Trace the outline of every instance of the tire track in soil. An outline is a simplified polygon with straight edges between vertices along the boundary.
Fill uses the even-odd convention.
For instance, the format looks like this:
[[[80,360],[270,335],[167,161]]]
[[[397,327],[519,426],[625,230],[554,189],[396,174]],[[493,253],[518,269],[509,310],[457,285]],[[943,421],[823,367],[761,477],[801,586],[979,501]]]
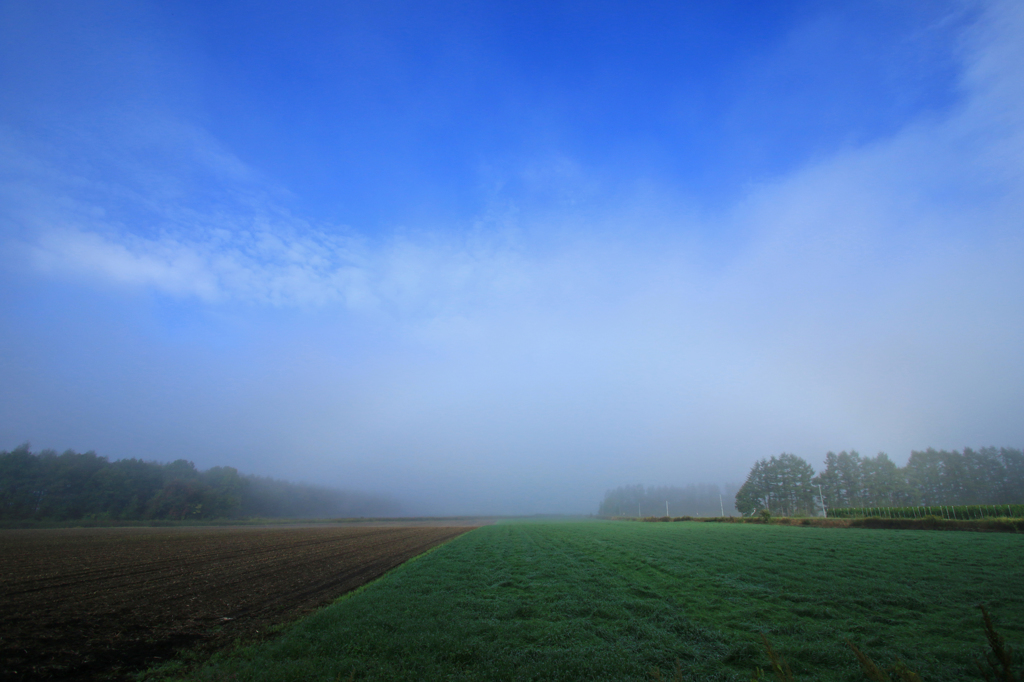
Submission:
[[[240,639],[261,638],[274,625],[286,623],[379,576],[412,557],[472,529],[468,527],[347,527],[272,529],[78,529],[22,531],[0,531],[0,673],[4,680],[124,680],[133,672],[174,656],[185,647],[209,652]]]

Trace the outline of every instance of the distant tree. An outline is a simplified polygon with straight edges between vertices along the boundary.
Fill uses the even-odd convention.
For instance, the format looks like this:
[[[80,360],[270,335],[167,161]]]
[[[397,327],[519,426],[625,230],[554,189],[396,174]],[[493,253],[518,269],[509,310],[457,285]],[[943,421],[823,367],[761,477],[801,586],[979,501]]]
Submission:
[[[852,450],[848,453],[843,451],[836,456],[836,471],[839,483],[839,500],[844,504],[841,506],[864,506],[865,500],[863,481],[862,463],[859,454]]]
[[[0,452],[0,519],[72,520],[85,518],[117,520],[142,519],[208,519],[247,516],[313,518],[394,514],[398,508],[391,500],[377,496],[346,493],[325,487],[296,484],[265,478],[241,475],[232,467],[214,467],[205,471],[198,471],[193,462],[183,459],[166,464],[127,459],[110,462],[92,452],[78,453],[69,450],[62,454],[46,450],[33,454],[27,443],[9,452]]]
[[[997,497],[1002,490],[1005,477],[1004,465],[994,447],[976,452],[967,447],[961,452],[929,449],[923,452],[913,451],[906,467],[907,478],[911,486],[920,492],[922,504],[947,504],[954,505],[987,503]]]
[[[910,506],[918,503],[918,494],[909,483],[905,471],[899,467],[884,453],[878,453],[875,458],[863,458],[862,463],[862,468],[865,485],[865,490],[869,506]]]
[[[30,452],[28,442],[9,452],[0,453],[0,518],[27,518],[34,514],[44,493],[39,470],[39,459]]]
[[[806,492],[809,487],[813,499],[819,485],[828,508],[928,505],[1014,504],[1024,502],[1024,452],[1018,449],[988,447],[975,451],[967,447],[962,451],[913,451],[905,467],[898,467],[884,452],[872,457],[862,457],[855,451],[825,454],[825,468],[807,482],[806,472],[811,470],[804,461],[786,454],[756,462],[736,498],[736,508],[746,515],[768,508],[773,514],[804,513],[808,508]]]
[[[598,516],[631,516],[641,513],[646,491],[644,485],[629,485],[606,491],[604,500],[600,504],[598,510]]]
[[[1011,503],[1024,501],[1024,452],[1019,449],[999,448],[998,457],[1002,464],[1003,471],[999,483],[999,496],[995,503]],[[995,451],[994,447],[986,450]]]
[[[765,458],[755,462],[745,482],[736,494],[735,505],[738,511],[744,515],[752,515],[758,511],[766,509],[770,511],[770,502],[771,488],[769,482],[769,460]]]
[[[1020,450],[989,447],[975,451],[967,447],[962,451],[938,451],[930,448],[924,451],[913,451],[905,467],[898,467],[882,452],[874,458],[862,458],[855,452],[826,455],[826,467],[813,482],[821,485],[830,507],[993,504],[1016,503],[1024,499],[1024,455]]]
[[[201,479],[205,485],[206,490],[201,502],[205,515],[214,518],[222,518],[237,515],[241,508],[246,486],[245,481],[234,467],[214,467],[201,473]]]
[[[802,458],[789,454],[781,454],[775,462],[775,497],[780,505],[781,509],[775,512],[787,515],[810,514],[814,513],[814,494],[811,484],[814,474],[813,468]]]
[[[803,459],[791,454],[784,453],[778,456],[760,460],[754,464],[745,483],[736,494],[736,507],[742,514],[751,514],[766,509],[776,516],[788,516],[815,513],[815,492],[812,488],[813,468]]]
[[[157,495],[164,484],[164,474],[159,466],[133,458],[115,461],[100,471],[96,475],[100,488],[107,492],[97,510],[98,514],[114,519],[138,519],[143,518],[147,502]]]
[[[947,499],[947,492],[943,483],[944,476],[943,455],[929,447],[926,451],[912,451],[907,464],[904,468],[909,483],[918,493],[921,504],[928,505],[945,504],[951,502]]]
[[[812,483],[816,488],[820,487],[820,492],[824,499],[824,504],[830,507],[842,507],[846,506],[844,491],[838,468],[837,454],[829,450],[825,457],[825,469],[812,479]]]
[[[861,457],[856,451],[844,452],[837,454],[830,452],[826,454],[824,470],[811,481],[815,487],[820,486],[827,505],[833,507],[903,506],[916,503],[917,495],[907,480],[906,472],[901,469],[884,453],[879,453],[875,458]]]

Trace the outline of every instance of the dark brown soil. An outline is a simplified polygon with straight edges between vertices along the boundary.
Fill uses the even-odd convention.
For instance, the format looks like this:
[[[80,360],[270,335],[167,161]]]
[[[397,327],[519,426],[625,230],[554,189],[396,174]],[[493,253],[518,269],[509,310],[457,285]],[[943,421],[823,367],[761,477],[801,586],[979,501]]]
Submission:
[[[471,529],[467,527],[350,527],[153,529],[149,528],[26,530],[0,531],[0,678],[7,680],[120,680],[141,669],[158,664],[186,648],[208,651],[265,636],[273,626],[288,622],[385,573],[406,560]]]

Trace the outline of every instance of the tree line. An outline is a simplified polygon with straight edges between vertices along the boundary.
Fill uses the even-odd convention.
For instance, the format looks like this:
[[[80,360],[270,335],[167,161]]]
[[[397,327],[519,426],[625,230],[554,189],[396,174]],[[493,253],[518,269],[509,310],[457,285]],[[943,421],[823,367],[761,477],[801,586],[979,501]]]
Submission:
[[[598,516],[666,516],[666,502],[670,516],[721,516],[723,509],[727,516],[736,513],[733,503],[737,490],[736,486],[698,485],[689,485],[685,487],[660,486],[626,485],[606,492],[604,500],[599,504]]]
[[[923,505],[980,505],[1024,503],[1024,453],[1019,449],[987,447],[976,451],[969,448],[959,451],[933,450],[913,451],[906,465],[900,468],[883,452],[874,457],[862,457],[855,451],[826,454],[824,470],[817,474],[805,460],[792,454],[783,454],[762,459],[754,464],[746,481],[736,494],[736,508],[745,515],[767,509],[772,514],[789,516],[821,513],[822,499],[827,507],[907,507]]]
[[[324,487],[286,482],[269,478],[240,474],[234,467],[213,467],[204,471],[197,470],[193,462],[183,459],[164,464],[134,458],[111,461],[93,452],[79,453],[69,450],[60,455],[50,449],[33,453],[26,444],[9,451],[0,451],[0,520],[169,520],[241,518],[331,518],[393,515],[398,511],[394,503],[386,498],[348,493]]]

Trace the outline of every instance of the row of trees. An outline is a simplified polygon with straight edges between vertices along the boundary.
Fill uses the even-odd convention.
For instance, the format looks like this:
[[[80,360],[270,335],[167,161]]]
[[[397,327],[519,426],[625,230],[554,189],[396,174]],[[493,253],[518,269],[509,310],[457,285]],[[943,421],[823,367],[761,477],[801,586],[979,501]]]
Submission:
[[[813,514],[821,511],[821,496],[828,507],[885,507],[889,506],[1014,504],[1024,502],[1024,453],[1018,449],[989,447],[975,451],[967,447],[962,451],[929,450],[912,452],[906,466],[900,468],[883,452],[874,457],[862,457],[855,451],[826,454],[824,470],[819,474],[802,458],[786,453],[757,461],[736,496],[736,508],[746,515],[766,508],[774,514],[789,515]]]
[[[162,519],[212,519],[237,517],[294,518],[326,518],[391,515],[397,512],[395,504],[386,499],[241,474],[233,467],[216,467],[203,471],[197,470],[192,462],[182,459],[166,464],[130,459],[111,461],[92,452],[78,453],[70,450],[61,454],[48,450],[32,453],[27,443],[11,451],[0,451],[0,520],[77,520],[89,518],[119,520]]]
[[[701,485],[690,485],[685,487],[632,485],[620,487],[606,492],[604,500],[599,504],[598,516],[665,516],[667,502],[669,514],[673,516],[720,516],[724,508],[725,515],[732,515],[736,511],[733,505],[737,488],[733,486]]]

